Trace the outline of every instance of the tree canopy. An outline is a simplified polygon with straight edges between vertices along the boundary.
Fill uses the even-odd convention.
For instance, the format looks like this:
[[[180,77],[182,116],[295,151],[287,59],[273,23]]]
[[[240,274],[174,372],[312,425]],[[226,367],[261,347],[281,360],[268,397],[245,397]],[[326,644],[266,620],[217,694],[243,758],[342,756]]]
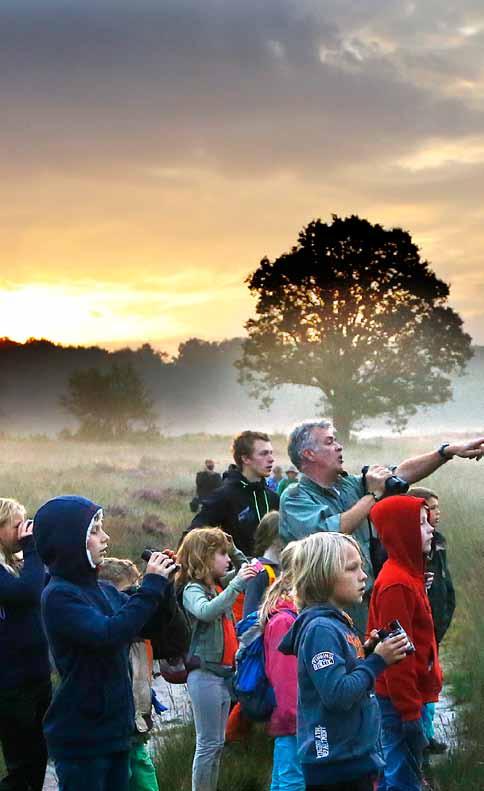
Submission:
[[[420,254],[409,233],[399,228],[387,229],[354,215],[343,219],[334,214],[330,225],[317,219],[301,230],[296,246],[273,261],[263,257],[258,268],[247,280],[250,291],[257,296],[256,317],[246,323],[248,338],[244,341],[242,357],[238,363],[239,379],[264,406],[271,405],[273,388],[288,383],[314,386],[321,391],[321,408],[329,411],[341,436],[346,440],[351,429],[361,427],[366,419],[384,414],[393,428],[401,430],[418,408],[445,402],[452,394],[450,375],[463,369],[472,355],[469,335],[462,331],[462,319],[448,304],[449,286],[438,278]]]
[[[148,427],[153,422],[152,403],[138,374],[130,363],[114,364],[108,372],[93,368],[75,371],[70,377],[68,383],[68,391],[60,400],[62,405],[80,421],[80,434],[94,438],[121,437],[128,433],[132,423],[141,423]]]

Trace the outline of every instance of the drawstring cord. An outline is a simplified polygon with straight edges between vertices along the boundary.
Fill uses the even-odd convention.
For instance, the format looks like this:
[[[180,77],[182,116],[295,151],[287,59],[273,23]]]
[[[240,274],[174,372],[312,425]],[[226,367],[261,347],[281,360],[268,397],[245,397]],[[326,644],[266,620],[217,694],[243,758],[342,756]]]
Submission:
[[[255,490],[253,490],[253,494],[256,512],[257,513],[258,521],[260,522],[262,517],[261,516],[259,507]],[[265,502],[266,510],[266,515],[270,509],[266,491],[265,488],[263,490]],[[245,487],[249,486],[248,482],[242,481],[239,482]]]
[[[259,522],[261,521],[261,517],[257,499],[256,493],[257,492],[253,491],[255,506]],[[266,509],[266,515],[269,511],[269,505],[267,495],[265,489],[264,490],[264,494]]]

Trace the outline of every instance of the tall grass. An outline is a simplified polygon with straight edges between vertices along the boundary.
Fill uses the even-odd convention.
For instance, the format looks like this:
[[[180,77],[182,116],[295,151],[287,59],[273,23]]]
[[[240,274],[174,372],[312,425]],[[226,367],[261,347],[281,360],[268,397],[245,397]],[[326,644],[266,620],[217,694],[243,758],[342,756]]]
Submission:
[[[243,742],[226,745],[223,754],[217,791],[257,791],[269,788],[272,768],[272,759],[273,741],[266,734],[262,726],[256,726]],[[195,747],[195,738],[193,726],[186,725],[179,728],[173,729],[158,739],[152,753],[156,767],[160,789],[166,787],[168,777],[170,791],[191,791],[191,768],[192,758]]]
[[[455,619],[448,636],[443,643],[444,667],[452,695],[458,704],[459,718],[458,724],[459,750],[451,754],[435,768],[435,776],[444,791],[482,791],[484,787],[484,729],[482,723],[484,704],[484,474],[484,462],[449,465],[437,476],[443,481],[441,487],[435,482],[436,491],[442,491],[443,517],[442,527],[449,540],[449,563],[457,590],[457,607]]]

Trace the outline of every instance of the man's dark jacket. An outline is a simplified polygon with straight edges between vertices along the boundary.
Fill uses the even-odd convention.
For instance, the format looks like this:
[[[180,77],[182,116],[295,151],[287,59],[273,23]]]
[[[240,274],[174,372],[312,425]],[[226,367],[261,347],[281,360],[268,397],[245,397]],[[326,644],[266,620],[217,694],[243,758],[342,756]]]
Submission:
[[[196,473],[196,491],[197,497],[201,500],[207,497],[216,489],[222,485],[222,478],[219,473],[206,469]]]
[[[203,499],[201,511],[194,517],[189,529],[197,527],[212,526],[218,526],[231,535],[237,548],[249,557],[254,555],[254,534],[261,518],[269,511],[279,509],[279,497],[266,486],[264,478],[254,483],[248,481],[238,469],[227,474],[222,486],[214,491],[209,497]]]

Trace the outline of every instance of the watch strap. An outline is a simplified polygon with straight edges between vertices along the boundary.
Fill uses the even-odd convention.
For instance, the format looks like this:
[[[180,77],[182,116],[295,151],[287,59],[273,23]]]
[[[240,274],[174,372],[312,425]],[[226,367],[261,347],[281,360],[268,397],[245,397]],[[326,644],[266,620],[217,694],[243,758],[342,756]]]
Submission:
[[[452,457],[445,454],[445,450],[448,446],[449,448],[450,443],[443,443],[437,450],[437,452],[442,459],[446,461],[450,459]]]

